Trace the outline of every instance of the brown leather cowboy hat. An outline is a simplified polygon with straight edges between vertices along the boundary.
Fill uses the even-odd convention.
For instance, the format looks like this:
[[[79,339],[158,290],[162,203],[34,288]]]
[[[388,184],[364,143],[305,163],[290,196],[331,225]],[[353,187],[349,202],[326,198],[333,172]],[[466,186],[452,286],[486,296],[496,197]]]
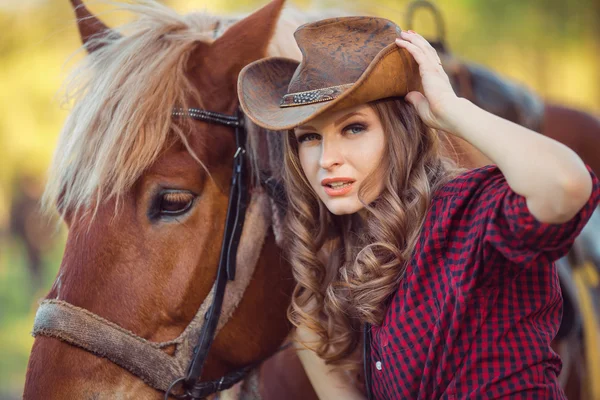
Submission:
[[[241,71],[238,81],[238,92],[242,109],[251,120],[261,127],[272,130],[288,130],[301,125],[321,114],[388,97],[404,96],[410,91],[422,89],[418,65],[412,56],[404,49],[400,49],[394,42],[402,30],[388,19],[369,17],[343,17],[323,20],[303,25],[296,30],[294,36],[303,56],[302,62],[284,58],[268,58],[251,63]]]

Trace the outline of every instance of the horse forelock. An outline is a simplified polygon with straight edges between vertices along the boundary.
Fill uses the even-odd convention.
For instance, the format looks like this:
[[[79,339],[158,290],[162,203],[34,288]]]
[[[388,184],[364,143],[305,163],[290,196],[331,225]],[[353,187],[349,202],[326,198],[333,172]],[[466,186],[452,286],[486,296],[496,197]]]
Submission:
[[[144,2],[140,4],[123,4],[122,7],[136,14],[135,20],[118,28],[120,35],[91,39],[101,42],[101,46],[83,60],[70,76],[64,87],[64,101],[74,104],[60,135],[43,201],[45,210],[50,211],[57,205],[60,211],[85,209],[99,199],[121,196],[157,158],[167,146],[172,130],[187,144],[182,127],[174,123],[171,114],[174,107],[187,107],[192,97],[197,108],[200,100],[185,75],[188,58],[201,42],[209,43],[213,41],[213,33],[222,18],[201,12],[179,15],[169,8],[154,2]]]

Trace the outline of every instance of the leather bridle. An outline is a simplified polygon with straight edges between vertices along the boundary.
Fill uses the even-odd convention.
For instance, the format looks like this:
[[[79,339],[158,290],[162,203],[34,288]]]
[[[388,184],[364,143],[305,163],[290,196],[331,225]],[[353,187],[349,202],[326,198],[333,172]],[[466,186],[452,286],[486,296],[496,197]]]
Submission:
[[[181,377],[174,381],[165,393],[165,400],[170,396],[180,399],[202,399],[212,394],[229,388],[244,378],[249,371],[264,361],[262,360],[228,374],[215,381],[198,382],[200,377],[211,346],[213,342],[221,311],[227,282],[235,280],[237,251],[244,223],[248,198],[248,192],[245,160],[247,133],[244,124],[244,114],[239,110],[235,116],[194,108],[189,109],[175,109],[172,115],[178,117],[186,117],[205,122],[222,125],[234,128],[236,149],[233,159],[233,171],[223,239],[215,285],[215,292],[211,306],[205,316],[205,322],[202,327],[198,340],[193,352],[193,357],[188,367],[186,376]],[[179,387],[183,390],[182,394],[171,393]]]

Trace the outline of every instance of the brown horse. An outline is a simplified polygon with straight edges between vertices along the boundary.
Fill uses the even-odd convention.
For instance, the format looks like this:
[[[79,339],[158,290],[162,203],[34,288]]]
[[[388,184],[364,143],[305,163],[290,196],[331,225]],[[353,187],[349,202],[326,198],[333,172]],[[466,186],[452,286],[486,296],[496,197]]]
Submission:
[[[150,365],[142,359],[165,360],[182,352],[191,356],[195,338],[186,334],[193,324],[202,322],[217,270],[225,226],[234,157],[242,157],[228,120],[207,122],[193,119],[188,107],[204,107],[215,113],[235,116],[238,108],[236,85],[238,72],[248,63],[266,55],[300,56],[291,34],[304,17],[300,14],[280,18],[284,1],[276,0],[239,22],[204,14],[180,16],[161,4],[124,5],[140,17],[122,28],[122,33],[107,28],[77,0],[71,0],[76,9],[81,36],[90,54],[71,82],[76,103],[61,134],[46,193],[46,202],[57,206],[70,230],[59,273],[36,318],[35,341],[31,352],[24,391],[24,399],[163,398],[165,387],[152,388],[153,370],[163,368],[162,361]],[[217,333],[202,371],[202,381],[215,380],[240,367],[262,360],[276,351],[290,330],[285,314],[294,282],[275,239],[271,222],[271,207],[259,183],[251,186],[249,204],[237,254],[237,276],[227,287]],[[184,114],[173,118],[173,110],[184,108]],[[121,357],[123,367],[114,363]]]

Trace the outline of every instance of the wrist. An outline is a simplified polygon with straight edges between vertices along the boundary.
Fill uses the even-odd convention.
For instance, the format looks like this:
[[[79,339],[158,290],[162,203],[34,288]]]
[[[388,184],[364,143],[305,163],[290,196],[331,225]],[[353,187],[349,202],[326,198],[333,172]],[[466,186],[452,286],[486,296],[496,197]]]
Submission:
[[[442,110],[440,119],[443,130],[456,136],[460,136],[461,126],[465,119],[471,115],[476,107],[473,103],[466,99],[461,97],[456,97],[453,101],[446,103],[446,107]]]

